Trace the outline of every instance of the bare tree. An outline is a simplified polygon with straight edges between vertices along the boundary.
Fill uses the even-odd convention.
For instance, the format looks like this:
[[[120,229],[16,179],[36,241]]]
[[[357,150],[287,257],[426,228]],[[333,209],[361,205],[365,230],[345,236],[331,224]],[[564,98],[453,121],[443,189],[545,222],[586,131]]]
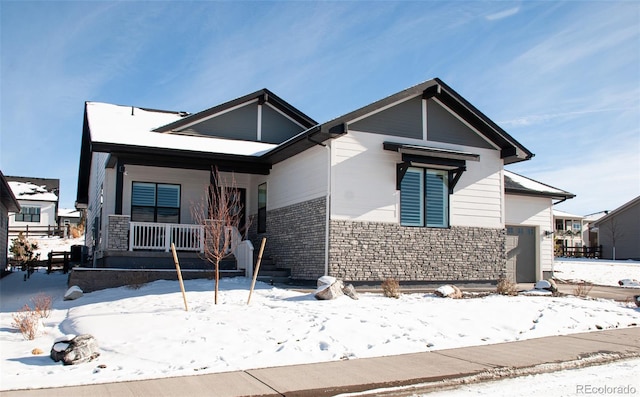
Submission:
[[[238,232],[243,233],[239,230],[242,222],[242,209],[244,205],[241,201],[239,191],[233,177],[230,181],[222,180],[217,168],[212,168],[211,181],[206,188],[201,202],[191,207],[192,217],[196,223],[202,225],[204,230],[203,255],[206,260],[214,266],[215,272],[215,304],[218,304],[219,276],[220,262],[232,252],[234,241]]]
[[[612,247],[612,259],[616,261],[616,241],[620,239],[623,235],[622,229],[620,226],[616,217],[612,217],[609,221],[602,225],[611,239]]]

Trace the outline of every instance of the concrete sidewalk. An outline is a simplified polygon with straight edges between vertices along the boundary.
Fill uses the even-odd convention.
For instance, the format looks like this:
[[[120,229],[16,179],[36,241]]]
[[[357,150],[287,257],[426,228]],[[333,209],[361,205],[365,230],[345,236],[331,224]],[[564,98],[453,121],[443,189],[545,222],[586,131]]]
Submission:
[[[402,396],[452,385],[462,381],[480,381],[524,374],[539,373],[606,362],[623,358],[640,357],[640,327],[627,328],[525,340],[516,342],[459,348],[394,356],[258,369],[252,370],[184,377],[71,387],[1,392],[0,396],[6,397],[137,396],[204,396],[227,397],[250,396],[332,396],[340,393],[357,392],[387,387],[406,386],[401,390],[379,392],[375,395]]]

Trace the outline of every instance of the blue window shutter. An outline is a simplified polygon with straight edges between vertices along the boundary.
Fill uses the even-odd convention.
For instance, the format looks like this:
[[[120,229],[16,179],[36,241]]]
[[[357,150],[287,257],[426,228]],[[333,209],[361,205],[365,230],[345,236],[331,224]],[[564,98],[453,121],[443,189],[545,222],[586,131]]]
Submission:
[[[158,184],[157,189],[157,206],[159,207],[180,208],[180,188],[178,185],[174,185]]]
[[[156,203],[155,191],[156,189],[155,184],[151,183],[133,183],[132,188],[132,206],[149,206],[153,207]]]
[[[448,175],[446,171],[434,170],[426,170],[426,184],[425,188],[427,221],[426,224],[429,227],[448,227]]]
[[[418,168],[409,168],[401,181],[400,202],[400,219],[401,225],[408,226],[424,226],[424,219],[423,183],[423,170]]]

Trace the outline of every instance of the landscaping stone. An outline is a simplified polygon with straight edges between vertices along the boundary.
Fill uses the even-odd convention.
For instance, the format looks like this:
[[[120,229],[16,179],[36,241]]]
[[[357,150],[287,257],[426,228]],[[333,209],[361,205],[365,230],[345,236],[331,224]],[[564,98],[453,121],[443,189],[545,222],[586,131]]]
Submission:
[[[444,285],[435,290],[435,294],[440,297],[448,297],[454,299],[459,299],[463,297],[462,292],[459,288],[454,285]]]
[[[534,289],[541,290],[551,290],[551,284],[549,281],[545,280],[541,280],[535,283]]]
[[[57,339],[51,350],[50,357],[56,362],[62,361],[64,365],[73,365],[91,361],[100,355],[97,342],[93,336],[89,334],[85,334],[77,336],[67,336]]]
[[[83,291],[77,286],[71,286],[66,292],[63,299],[66,300],[74,300],[79,298],[83,296]]]
[[[314,295],[316,299],[321,300],[332,300],[344,295],[343,291],[344,285],[341,280],[337,280],[330,285],[323,285],[319,287],[316,291]]]
[[[344,294],[355,300],[358,300],[359,298],[354,286],[351,284],[347,284],[349,285],[344,286],[343,291]]]

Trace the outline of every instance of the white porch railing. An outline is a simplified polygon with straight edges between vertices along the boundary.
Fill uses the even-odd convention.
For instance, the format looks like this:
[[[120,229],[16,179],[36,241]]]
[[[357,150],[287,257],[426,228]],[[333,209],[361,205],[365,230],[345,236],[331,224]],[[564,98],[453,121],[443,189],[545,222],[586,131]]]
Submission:
[[[129,251],[138,250],[158,250],[168,252],[173,242],[177,251],[187,251],[204,252],[204,229],[202,225],[188,224],[176,224],[141,222],[129,222]],[[254,248],[249,240],[244,240],[236,227],[225,227],[225,233],[229,243],[229,252],[234,254],[239,269],[245,269],[246,277],[252,277],[253,271],[253,254]]]
[[[203,252],[203,237],[204,233],[202,225],[186,224],[175,224],[142,222],[130,222],[129,241],[129,252],[136,249],[145,250],[162,250],[168,252],[173,242],[177,250],[182,251],[188,251]]]

